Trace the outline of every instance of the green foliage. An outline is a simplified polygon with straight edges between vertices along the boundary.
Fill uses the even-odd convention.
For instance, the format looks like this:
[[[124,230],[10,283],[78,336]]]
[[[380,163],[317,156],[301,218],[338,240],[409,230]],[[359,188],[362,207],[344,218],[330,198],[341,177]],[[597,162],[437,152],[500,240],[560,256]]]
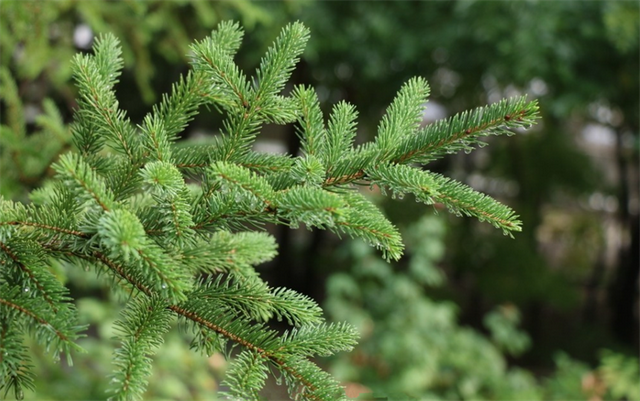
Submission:
[[[485,316],[484,321],[485,326],[490,330],[492,341],[500,348],[504,350],[508,354],[516,356],[527,350],[530,346],[530,338],[524,333],[515,329],[520,322],[520,315],[518,309],[510,305],[506,305],[492,312]]]
[[[27,136],[27,125],[24,106],[18,92],[17,83],[9,70],[4,67],[0,67],[0,98],[4,101],[6,108],[0,128],[0,138],[2,161],[0,168],[2,175],[2,183],[0,187],[3,194],[11,196],[22,195],[23,190],[22,186],[34,187],[48,174],[47,167],[57,158],[59,154],[69,147],[71,139],[71,134],[54,103],[50,98],[43,99],[43,112],[35,119],[36,131]]]
[[[608,3],[605,8],[603,17],[605,26],[607,29],[607,35],[610,39],[622,53],[629,53],[632,49],[638,45],[638,36],[640,28],[638,25],[638,18],[637,14],[638,8],[636,4],[625,2]]]
[[[243,34],[238,24],[221,23],[211,35],[191,46],[193,70],[175,84],[172,91],[136,128],[119,105],[114,89],[123,64],[119,43],[113,35],[103,35],[95,43],[92,55],[76,55],[71,66],[80,96],[72,132],[78,151],[64,154],[52,167],[57,174],[53,182],[34,193],[38,203],[28,206],[6,200],[0,202],[0,255],[3,267],[0,274],[0,319],[6,339],[1,342],[2,388],[19,394],[33,383],[25,353],[15,338],[29,333],[54,354],[70,356],[82,329],[68,292],[50,271],[57,262],[84,268],[113,281],[115,290],[127,297],[126,307],[116,325],[121,346],[114,352],[113,399],[140,399],[146,388],[153,355],[159,348],[175,317],[193,336],[192,347],[209,355],[215,351],[228,354],[237,346],[243,349],[231,364],[225,383],[230,387],[229,396],[257,399],[269,367],[285,381],[292,399],[333,400],[346,398],[340,384],[309,359],[352,349],[359,334],[348,324],[323,323],[318,306],[308,298],[286,289],[269,287],[251,266],[274,256],[274,243],[266,234],[246,232],[248,227],[271,223],[322,228],[361,239],[381,250],[386,259],[400,259],[403,249],[399,231],[371,201],[357,191],[357,184],[376,184],[376,178],[399,193],[414,193],[429,203],[442,202],[455,212],[488,221],[507,232],[520,230],[520,223],[511,209],[450,179],[424,171],[414,163],[432,160],[443,153],[470,149],[479,136],[510,133],[510,129],[527,127],[536,120],[537,104],[518,99],[502,102],[420,129],[419,121],[428,91],[427,82],[417,77],[405,84],[381,121],[377,140],[352,148],[354,109],[346,103],[336,106],[326,129],[313,91],[298,86],[288,96],[281,94],[310,35],[304,25],[295,22],[284,28],[264,57],[254,79],[249,79],[232,60]],[[225,112],[222,134],[210,148],[175,147],[177,136],[201,106],[213,106]],[[296,122],[305,147],[302,156],[265,156],[251,149],[264,123],[287,124]],[[292,327],[283,333],[269,327],[271,318],[285,319]],[[401,293],[409,289],[411,282],[400,280],[396,289]],[[429,179],[433,187],[421,187]]]
[[[360,242],[352,242],[346,255],[352,256],[350,273],[338,273],[331,276],[328,282],[328,295],[325,308],[332,318],[352,322],[362,333],[362,339],[352,354],[335,358],[331,369],[340,379],[362,383],[370,389],[374,396],[386,396],[392,399],[542,399],[538,385],[530,373],[519,369],[509,369],[501,351],[503,347],[510,351],[521,352],[528,348],[528,337],[517,328],[517,309],[507,306],[486,316],[492,334],[491,340],[457,322],[456,309],[451,302],[433,300],[428,292],[430,287],[442,286],[444,280],[437,264],[444,252],[443,240],[445,227],[442,219],[432,216],[425,216],[407,226],[405,234],[411,246],[404,265],[385,263],[375,258],[370,249]]]
[[[70,0],[55,2],[37,0],[28,2],[16,1],[5,1],[0,10],[3,23],[0,29],[0,41],[2,49],[2,62],[5,67],[12,63],[20,79],[33,79],[42,74],[47,76],[54,87],[66,91],[63,86],[72,74],[68,61],[76,50],[73,43],[74,31],[83,26],[97,33],[113,32],[116,36],[127,39],[122,45],[122,51],[126,58],[126,67],[132,67],[135,59],[134,81],[146,104],[152,102],[157,94],[152,87],[152,81],[160,69],[156,62],[156,57],[165,62],[175,63],[186,59],[186,50],[193,37],[201,37],[222,18],[241,17],[246,24],[269,23],[269,17],[261,6],[242,0],[231,3],[167,2],[152,0],[141,3],[119,2],[86,2]],[[82,48],[88,48],[87,43],[75,44]]]
[[[601,350],[599,363],[595,369],[582,362],[576,360],[564,353],[560,352],[555,355],[556,370],[553,376],[548,378],[543,382],[545,394],[545,399],[554,400],[579,399],[591,399],[595,398],[606,399],[613,399],[640,400],[640,385],[638,381],[638,359],[605,349]]]
[[[603,350],[600,362],[599,371],[607,388],[609,396],[616,399],[640,400],[640,384],[637,379],[640,374],[639,362],[638,358],[625,356],[624,354],[616,353],[609,350]]]

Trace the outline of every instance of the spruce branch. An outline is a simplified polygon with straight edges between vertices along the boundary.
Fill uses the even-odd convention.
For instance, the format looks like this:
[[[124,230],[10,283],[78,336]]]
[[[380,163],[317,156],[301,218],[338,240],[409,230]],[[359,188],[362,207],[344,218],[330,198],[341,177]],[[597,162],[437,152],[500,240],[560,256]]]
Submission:
[[[142,283],[148,288],[152,288],[173,301],[185,300],[185,293],[191,286],[189,279],[188,272],[176,265],[176,260],[167,254],[161,247],[149,240],[139,219],[132,213],[125,209],[118,209],[103,214],[98,223],[98,234],[102,245],[109,250],[109,257],[116,260],[122,260],[129,274]]]
[[[347,207],[346,203],[339,195],[328,192],[316,187],[297,186],[287,190],[279,191],[277,199],[278,216],[290,222],[295,227],[300,223],[306,223],[309,227],[326,228],[332,228],[336,226],[335,218]]]
[[[316,155],[322,152],[325,139],[325,131],[323,117],[320,107],[318,97],[314,89],[308,87],[300,86],[295,88],[292,95],[300,102],[301,115],[298,122],[299,127],[297,132],[301,140],[301,148],[304,154],[309,155]]]
[[[24,139],[26,132],[26,125],[22,103],[19,97],[17,84],[16,83],[7,67],[3,66],[0,69],[0,87],[1,99],[5,102],[7,109],[3,125],[9,129],[2,129],[2,142],[4,146],[10,146],[20,140]],[[9,140],[9,135],[13,136],[14,142]]]
[[[411,193],[419,200],[427,204],[433,204],[435,196],[440,186],[436,181],[431,174],[416,168],[399,164],[384,163],[366,170],[365,173],[367,178],[371,183],[379,186],[384,191],[387,187],[391,192],[393,197],[401,198],[407,193]]]
[[[241,166],[234,164],[222,162],[216,162],[211,165],[207,172],[210,179],[216,181],[221,187],[221,192],[234,193],[238,192],[248,195],[255,206],[264,208],[271,206],[274,191],[266,180],[266,179]]]
[[[13,389],[14,395],[16,399],[22,399],[24,395],[23,389],[35,390],[33,367],[28,349],[22,342],[22,333],[18,326],[18,322],[9,320],[7,316],[3,315],[2,308],[0,308],[0,391],[4,391],[4,398]]]
[[[356,135],[357,121],[358,113],[354,106],[346,102],[342,101],[334,106],[329,119],[327,129],[326,148],[324,161],[325,161],[329,175],[334,177],[333,169],[336,162],[348,154],[348,151],[351,146]]]
[[[409,193],[425,204],[443,203],[454,213],[476,217],[508,232],[521,230],[521,224],[512,209],[462,184],[418,166],[452,152],[472,150],[484,135],[509,134],[536,121],[538,104],[517,97],[419,128],[430,87],[423,78],[413,78],[403,85],[383,116],[375,140],[355,147],[357,111],[345,101],[334,106],[326,123],[314,89],[299,85],[288,95],[282,93],[310,35],[300,22],[286,26],[261,61],[254,78],[248,78],[233,61],[244,34],[237,23],[222,23],[207,37],[191,46],[193,70],[180,79],[136,128],[116,100],[114,88],[123,65],[119,44],[111,34],[97,38],[92,55],[77,55],[72,65],[79,92],[79,106],[71,131],[79,153],[66,153],[54,165],[54,183],[32,192],[33,206],[0,200],[0,388],[12,388],[17,395],[34,384],[25,351],[18,337],[28,333],[57,353],[69,353],[81,331],[69,293],[49,269],[49,259],[94,272],[123,288],[129,299],[118,325],[122,346],[115,352],[114,399],[141,399],[155,354],[175,315],[195,334],[191,346],[206,353],[242,348],[225,377],[232,397],[257,397],[269,371],[284,379],[292,399],[332,401],[345,398],[344,390],[310,359],[352,349],[358,334],[347,324],[324,323],[320,307],[311,298],[286,288],[272,288],[262,280],[253,266],[272,259],[277,251],[273,236],[247,229],[269,223],[324,229],[362,239],[382,251],[386,259],[399,259],[404,249],[398,230],[370,200],[354,189],[357,184],[375,185],[399,198]],[[294,122],[302,143],[302,156],[263,154],[252,149],[264,123],[288,124]],[[204,146],[176,143],[181,133],[203,104],[225,113],[221,135]],[[2,142],[24,136],[24,122],[16,118],[0,128]],[[47,105],[47,116],[39,122],[54,135],[65,135],[59,115]],[[0,75],[9,107],[19,106],[16,89],[3,70]],[[272,319],[284,320],[293,328],[283,333],[268,328]]]
[[[116,321],[115,326],[122,343],[121,347],[115,351],[114,363],[116,367],[111,382],[113,386],[110,391],[114,393],[112,399],[119,400],[131,400],[140,399],[146,388],[147,380],[151,373],[151,362],[149,355],[153,354],[162,344],[162,336],[169,330],[172,315],[167,308],[166,300],[159,297],[147,297],[143,295],[130,302],[127,308],[122,313],[122,320]]]
[[[264,386],[267,378],[268,367],[265,363],[264,359],[260,354],[245,350],[236,356],[227,371],[225,379],[221,384],[229,387],[229,391],[219,394],[228,399],[236,400],[259,401],[262,399],[259,392]]]
[[[195,72],[200,72],[204,73],[206,78],[211,82],[215,91],[220,92],[223,97],[229,99],[233,99],[229,106],[228,111],[241,112],[248,104],[249,95],[251,90],[251,86],[245,75],[239,69],[232,59],[233,54],[228,46],[219,40],[219,35],[215,34],[204,39],[200,42],[196,41],[191,47],[193,53],[192,64]],[[237,38],[242,36],[242,31],[235,31],[226,25],[218,28],[226,31],[221,35],[235,35]]]
[[[383,151],[383,158],[389,152],[393,151],[399,141],[413,133],[419,126],[423,117],[423,112],[430,89],[425,79],[419,77],[415,77],[406,82],[401,88],[396,97],[388,108],[378,127],[378,134],[376,138],[376,146]]]
[[[99,40],[95,49],[96,56],[88,56],[78,55],[74,58],[72,68],[79,90],[80,97],[81,117],[88,120],[93,120],[92,126],[97,132],[90,130],[76,130],[77,133],[90,136],[95,135],[103,135],[112,140],[111,144],[114,150],[125,155],[132,161],[138,161],[141,156],[140,148],[137,144],[136,133],[124,111],[118,109],[118,105],[113,88],[122,65],[117,39],[111,35],[106,35]],[[96,143],[90,138],[86,138],[83,143]]]
[[[150,192],[157,205],[161,217],[158,221],[167,235],[171,240],[170,242],[179,246],[193,242],[193,231],[191,227],[193,225],[193,221],[190,209],[191,205],[189,193],[181,173],[174,165],[165,162],[159,161],[147,164],[141,172],[143,179],[143,188]]]
[[[398,260],[401,256],[404,248],[398,229],[390,222],[386,218],[379,209],[368,200],[358,193],[351,193],[347,195],[347,201],[350,206],[337,222],[338,229],[352,237],[358,237],[363,239],[372,246],[383,251],[383,258]]]
[[[105,211],[110,211],[114,206],[115,199],[113,194],[106,186],[103,179],[94,170],[79,154],[67,153],[61,157],[59,161],[52,166],[56,170],[63,181],[73,192],[77,197],[78,201],[92,202]]]
[[[503,100],[497,103],[470,111],[463,112],[445,120],[440,120],[427,126],[416,135],[404,138],[394,153],[392,160],[399,163],[405,164],[410,162],[427,163],[449,153],[455,153],[461,150],[468,152],[472,150],[474,145],[485,146],[479,139],[483,136],[496,135],[513,135],[512,129],[530,127],[538,117],[538,106],[536,101],[527,101],[526,96],[522,96]]]
[[[272,331],[267,330],[248,326],[241,321],[225,316],[219,310],[217,318],[212,318],[211,313],[204,309],[198,308],[198,305],[191,304],[186,306],[172,305],[168,308],[182,317],[202,327],[213,331],[226,339],[231,341],[272,361],[276,367],[286,375],[290,391],[294,388],[303,394],[304,399],[323,401],[330,401],[341,398],[329,398],[341,393],[341,389],[333,379],[314,364],[303,358],[296,358],[286,357],[282,359],[269,349],[278,349],[277,335]],[[344,394],[342,390],[342,399],[344,399]],[[244,333],[239,335],[234,333]]]
[[[68,304],[62,303],[67,300],[67,291],[45,267],[44,258],[44,253],[41,247],[36,243],[29,241],[10,241],[10,243],[0,242],[0,249],[8,258],[2,257],[0,259],[7,270],[3,271],[2,278],[3,281],[10,282],[23,288],[25,292],[30,292],[35,296],[42,297],[54,313],[58,313],[58,306],[68,307]],[[10,271],[11,267],[15,267],[15,271]]]
[[[107,87],[111,88],[118,82],[118,78],[121,73],[124,63],[122,56],[122,51],[118,39],[114,36],[109,34],[107,35],[101,35],[96,38],[94,46],[94,53],[95,55],[93,59],[97,68],[101,75],[105,80]]]
[[[256,72],[256,76],[258,81],[258,89],[256,90],[254,99],[259,107],[263,107],[269,103],[270,98],[281,92],[289,79],[297,62],[304,49],[309,38],[309,30],[301,22],[295,22],[284,27],[272,46],[268,49],[266,54],[260,62],[260,66]]]
[[[333,355],[338,352],[349,351],[356,345],[359,335],[353,327],[344,323],[330,323],[332,324],[309,325],[304,325],[285,333],[281,338],[281,352],[293,355],[310,356],[328,356]]]
[[[295,400],[322,401],[347,401],[344,389],[332,376],[307,359],[293,356],[283,359],[276,366],[284,377],[290,397]]]
[[[259,264],[272,259],[277,253],[277,245],[273,237],[261,232],[241,232],[233,233],[222,230],[211,234],[208,241],[200,241],[189,247],[185,247],[181,252],[180,258],[195,272],[210,273],[230,272],[244,270],[250,266]]]
[[[224,102],[224,98],[220,96],[212,85],[207,85],[204,74],[190,71],[185,78],[181,76],[179,81],[172,86],[171,96],[163,95],[160,106],[154,106],[152,113],[145,117],[141,129],[146,138],[143,143],[151,156],[160,161],[172,161],[172,148],[170,144],[176,140],[179,134],[187,125],[197,113],[200,106],[204,104],[215,104]]]
[[[70,307],[65,310],[54,311],[46,302],[42,302],[36,297],[32,297],[30,292],[19,286],[11,286],[7,284],[0,284],[0,314],[3,322],[20,322],[32,330],[31,334],[36,341],[51,351],[54,359],[58,359],[61,353],[66,354],[68,363],[72,365],[70,350],[83,351],[74,341],[83,335],[78,334],[87,327],[76,324],[76,319],[73,315],[73,311]]]
[[[447,206],[449,210],[458,215],[462,214],[475,217],[482,221],[487,221],[497,228],[501,228],[506,235],[512,235],[511,231],[522,231],[521,222],[518,217],[512,209],[496,201],[492,198],[484,194],[482,194],[463,184],[437,174],[431,174],[440,188],[435,198]]]

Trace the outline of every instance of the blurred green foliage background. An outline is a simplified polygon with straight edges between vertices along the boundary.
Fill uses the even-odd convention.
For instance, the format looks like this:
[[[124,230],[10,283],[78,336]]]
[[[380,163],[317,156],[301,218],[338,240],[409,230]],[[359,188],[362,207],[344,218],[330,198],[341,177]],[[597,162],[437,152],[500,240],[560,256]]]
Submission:
[[[452,155],[430,166],[512,206],[522,217],[525,229],[512,240],[476,221],[437,213],[408,199],[379,200],[389,217],[402,228],[408,253],[399,263],[389,264],[361,242],[340,240],[328,233],[269,227],[280,243],[280,256],[261,270],[272,286],[285,285],[321,300],[330,319],[350,321],[363,333],[356,351],[322,363],[344,382],[350,395],[388,396],[392,399],[494,399],[559,400],[640,399],[638,359],[639,183],[639,41],[640,9],[637,1],[508,1],[391,2],[287,1],[275,2],[225,1],[2,1],[0,5],[0,147],[0,195],[28,202],[28,193],[53,175],[48,166],[71,147],[69,125],[75,105],[75,90],[70,77],[70,59],[75,52],[88,51],[96,34],[113,31],[123,45],[125,71],[117,88],[121,103],[136,123],[188,67],[188,44],[207,35],[220,20],[238,19],[248,33],[236,62],[251,71],[284,23],[299,19],[311,28],[312,38],[291,83],[316,86],[325,111],[340,99],[354,103],[360,112],[358,142],[366,141],[401,84],[415,74],[428,78],[433,92],[424,117],[425,123],[524,92],[539,100],[543,119],[532,131],[509,138],[489,139],[490,146],[470,154]],[[112,347],[111,332],[120,304],[97,279],[69,266],[52,266],[78,300],[79,311],[91,328],[81,345],[90,352],[74,356],[74,367],[50,361],[34,346],[40,391],[27,397],[54,400],[105,399]],[[204,357],[189,351],[184,337],[175,330],[157,357],[148,399],[213,399],[226,364],[220,355]],[[292,126],[266,128],[257,145],[260,149],[296,153],[299,145]],[[184,133],[184,140],[205,141],[218,132],[221,116],[204,110]],[[278,392],[276,383],[264,393],[269,400]]]

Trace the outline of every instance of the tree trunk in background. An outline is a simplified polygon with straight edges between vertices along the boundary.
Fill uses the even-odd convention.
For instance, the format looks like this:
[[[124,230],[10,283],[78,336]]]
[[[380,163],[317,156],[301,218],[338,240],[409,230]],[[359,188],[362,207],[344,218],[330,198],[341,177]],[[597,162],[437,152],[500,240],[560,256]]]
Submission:
[[[638,168],[638,153],[626,154],[622,141],[622,132],[618,131],[616,137],[616,146],[619,174],[619,193],[620,211],[619,215],[621,227],[629,232],[629,242],[621,246],[617,269],[609,290],[608,298],[611,311],[611,328],[616,339],[639,349],[638,328],[639,321],[637,312],[640,263],[640,227],[638,219],[638,208],[631,210],[632,195],[630,189],[637,190],[640,184],[638,180],[638,170],[630,171]]]
[[[583,322],[591,324],[597,324],[598,320],[602,315],[598,313],[599,311],[599,304],[598,299],[603,290],[602,285],[606,271],[606,267],[605,255],[606,251],[604,245],[599,253],[591,274],[585,284],[585,298],[582,316]]]
[[[637,307],[638,303],[638,289],[640,258],[639,257],[640,249],[639,245],[640,237],[640,226],[636,217],[629,223],[631,234],[631,243],[626,247],[621,249],[619,266],[615,277],[610,289],[610,294],[609,298],[612,318],[611,323],[613,333],[616,339],[627,344],[633,345],[636,349],[639,348]]]

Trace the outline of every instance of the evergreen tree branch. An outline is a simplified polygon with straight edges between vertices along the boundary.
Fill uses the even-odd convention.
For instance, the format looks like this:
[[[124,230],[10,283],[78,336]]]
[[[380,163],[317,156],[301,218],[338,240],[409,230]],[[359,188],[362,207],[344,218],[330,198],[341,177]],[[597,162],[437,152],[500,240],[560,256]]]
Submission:
[[[158,222],[170,239],[170,243],[181,245],[192,242],[194,233],[191,227],[193,224],[189,195],[182,175],[174,165],[165,162],[159,161],[147,164],[141,173],[143,177],[144,186],[152,195],[157,204],[161,217]]]
[[[230,53],[222,44],[216,41],[213,35],[198,42],[197,41],[190,47],[194,55],[192,63],[195,72],[202,73],[214,82],[214,90],[220,91],[223,97],[233,99],[229,111],[233,111],[240,112],[249,106],[248,100],[250,95],[250,85],[246,77],[239,69],[234,62]]]
[[[162,337],[169,329],[172,315],[166,307],[167,305],[163,298],[140,296],[133,301],[129,303],[127,308],[122,312],[122,319],[117,321],[115,325],[122,342],[121,347],[115,351],[114,363],[116,368],[111,381],[113,385],[110,391],[114,393],[113,399],[122,400],[141,400],[146,387],[147,379],[151,373],[151,361],[149,357],[159,348],[163,341]]]
[[[300,102],[301,114],[299,118],[299,126],[297,133],[301,140],[301,148],[304,154],[309,155],[318,155],[323,153],[324,140],[326,135],[324,125],[322,112],[320,108],[318,97],[314,89],[303,86],[299,86],[294,89],[292,95]]]
[[[323,160],[324,160],[327,166],[328,176],[334,176],[333,167],[335,163],[347,154],[352,145],[356,135],[358,113],[354,106],[343,101],[338,103],[333,108],[328,123],[327,129],[326,148]]]
[[[48,270],[47,258],[104,273],[132,296],[118,324],[122,345],[115,355],[115,398],[140,399],[152,366],[150,357],[158,348],[175,314],[194,331],[194,349],[228,351],[238,345],[244,349],[232,364],[227,377],[232,396],[258,397],[270,365],[285,378],[291,398],[310,400],[345,399],[344,391],[331,377],[308,359],[351,349],[358,337],[350,325],[324,323],[319,306],[311,299],[286,288],[270,288],[252,266],[275,257],[277,247],[271,235],[244,231],[268,223],[305,225],[357,237],[382,250],[386,259],[398,259],[404,250],[398,230],[373,203],[354,190],[354,183],[376,185],[398,198],[409,192],[425,204],[444,203],[453,213],[469,215],[507,231],[519,231],[521,224],[512,209],[455,181],[408,165],[428,162],[447,153],[472,150],[482,135],[509,134],[534,122],[538,106],[522,97],[507,100],[419,128],[429,88],[424,78],[410,79],[400,90],[382,118],[375,141],[355,147],[357,111],[345,101],[334,107],[326,125],[315,91],[307,87],[296,87],[291,94],[281,95],[308,38],[308,30],[298,22],[287,26],[264,56],[254,78],[249,80],[232,60],[243,36],[238,24],[222,23],[206,38],[191,46],[193,71],[181,78],[135,129],[119,106],[113,89],[123,65],[119,44],[112,35],[98,38],[92,55],[75,57],[73,67],[80,103],[71,132],[80,153],[63,155],[55,165],[57,183],[32,192],[34,207],[0,201],[0,348],[0,367],[4,386],[18,391],[31,383],[23,347],[15,337],[30,329],[38,342],[54,347],[54,354],[69,351],[80,330],[67,291]],[[264,123],[286,124],[297,121],[302,148],[302,156],[260,154],[252,150],[258,132]],[[205,103],[225,113],[221,137],[205,147],[176,145],[180,133]],[[47,114],[39,123],[53,135],[66,136],[56,111],[46,104]],[[1,140],[24,135],[24,123],[14,119],[0,129]],[[295,328],[282,334],[265,325],[273,319],[285,320]],[[10,102],[18,98],[3,70],[0,77]]]
[[[383,151],[383,157],[392,153],[400,140],[412,133],[418,128],[423,118],[423,113],[426,101],[430,91],[426,80],[420,77],[415,77],[404,84],[394,100],[388,108],[378,127],[378,134],[376,138],[376,146]]]
[[[10,70],[3,65],[0,69],[0,89],[1,97],[4,101],[7,107],[5,115],[5,123],[9,129],[8,132],[11,132],[15,136],[15,140],[20,140],[24,139],[26,131],[25,113],[24,112],[22,103],[20,99],[17,85],[14,79],[12,78]],[[5,146],[10,144],[9,142]]]
[[[64,181],[73,191],[77,195],[79,200],[95,202],[99,207],[105,211],[110,211],[114,205],[114,196],[106,186],[102,179],[83,159],[81,155],[69,153],[62,156],[58,162],[53,165],[53,167]]]
[[[287,354],[311,357],[312,356],[329,356],[342,351],[350,351],[356,345],[359,334],[353,327],[345,323],[330,323],[332,324],[309,325],[304,325],[287,332],[280,338],[282,350]]]
[[[23,320],[30,322],[29,327],[33,328],[33,335],[37,342],[45,346],[52,351],[55,359],[61,353],[66,353],[71,365],[69,350],[73,349],[82,350],[73,342],[81,335],[77,334],[86,328],[85,326],[78,326],[70,308],[54,312],[46,303],[42,303],[38,298],[33,298],[20,287],[16,286],[12,287],[7,284],[0,284],[0,315],[4,321]]]
[[[13,388],[15,399],[22,399],[24,396],[23,388],[35,391],[34,375],[32,369],[31,359],[27,348],[22,342],[22,334],[18,327],[17,321],[11,321],[3,315],[2,308],[0,308],[0,391],[4,390],[4,398]]]
[[[487,221],[497,228],[501,228],[505,234],[510,235],[512,231],[522,231],[521,222],[513,210],[488,196],[477,192],[465,185],[436,174],[432,175],[439,187],[438,193],[433,197],[447,206],[453,213],[476,217],[481,221]]]
[[[284,87],[289,78],[305,47],[309,37],[309,30],[301,22],[295,22],[284,27],[273,45],[267,50],[266,55],[262,58],[259,69],[255,72],[258,80],[258,88],[255,94],[255,101],[259,107],[263,107],[268,104],[269,98],[279,93]]]
[[[435,180],[431,174],[413,167],[397,164],[384,163],[365,171],[366,175],[368,181],[379,186],[383,192],[387,188],[392,191],[392,196],[402,198],[405,193],[411,193],[419,200],[427,204],[434,204],[433,197],[437,195],[440,184]]]
[[[122,65],[120,55],[115,53],[115,49],[119,49],[116,38],[108,34],[104,39],[104,46],[96,47],[96,56],[87,56],[77,55],[73,61],[73,72],[78,85],[81,98],[80,104],[84,112],[83,117],[94,120],[93,128],[98,128],[99,132],[113,140],[114,150],[123,153],[133,162],[138,161],[141,155],[136,148],[135,132],[124,112],[118,109],[118,105],[112,88],[117,80],[117,73]],[[79,129],[76,133],[92,136],[99,133]],[[104,65],[109,59],[112,63],[108,70],[104,71]],[[94,142],[89,137],[79,142],[89,143]]]
[[[210,102],[214,98],[218,103],[224,100],[211,89],[206,90],[205,78],[204,74],[190,71],[185,78],[181,76],[179,82],[172,86],[172,92],[170,96],[164,95],[159,106],[154,106],[152,113],[146,116],[141,130],[147,134],[148,142],[147,146],[151,154],[155,153],[155,159],[161,161],[171,161],[172,150],[170,144],[176,140],[179,134],[193,118],[197,113],[200,106]]]
[[[351,152],[346,156],[336,161],[330,173],[326,178],[323,185],[326,188],[333,186],[339,186],[357,181],[364,177],[365,169],[378,163],[383,152],[373,143],[365,143]]]
[[[531,126],[537,117],[538,106],[536,101],[527,102],[526,96],[506,99],[494,104],[458,114],[446,120],[441,120],[427,126],[416,135],[404,139],[397,147],[392,160],[398,163],[405,164],[411,162],[427,163],[447,153],[454,153],[460,150],[471,151],[474,144],[482,144],[478,138],[482,136],[495,135],[512,135],[511,129],[527,127]]]
[[[229,392],[220,394],[228,398],[256,401],[261,400],[259,392],[265,384],[267,377],[268,368],[263,357],[257,353],[245,350],[236,356],[228,369],[224,380],[222,383],[230,388]]]
[[[57,303],[64,301],[64,290],[50,273],[43,269],[41,250],[31,244],[22,244],[20,251],[22,258],[18,257],[16,252],[13,251],[6,243],[0,242],[0,248],[13,262],[26,277],[20,284],[24,284],[24,291],[28,292],[32,289],[46,301],[50,306],[54,313],[58,313]],[[23,258],[27,258],[29,263],[24,263]]]
[[[6,225],[24,227],[31,227],[38,228],[44,230],[57,232],[83,238],[89,238],[89,234],[80,231],[69,229],[62,227],[53,226],[45,224],[35,222],[25,221],[0,221],[0,225]]]
[[[177,305],[172,305],[168,308],[179,315],[207,329],[211,330],[236,343],[272,361],[280,369],[288,374],[310,392],[317,390],[317,388],[314,384],[314,378],[310,378],[300,373],[283,359],[279,358],[264,348],[242,337],[237,335],[212,321],[201,316],[197,313]],[[335,399],[329,398],[312,397],[310,399],[322,401],[332,401]],[[261,336],[266,339],[273,339],[269,335],[265,336]]]
[[[396,227],[390,223],[377,207],[358,193],[347,193],[345,196],[350,207],[341,217],[336,223],[339,230],[353,237],[360,237],[376,248],[382,250],[384,259],[399,259],[402,254],[404,246],[403,246],[400,235]]]
[[[301,358],[296,356],[290,356],[285,358],[276,366],[284,375],[290,397],[296,400],[300,399],[314,401],[347,401],[345,391],[333,377],[305,358]]]
[[[260,330],[252,329],[249,332],[258,333],[259,343],[250,341],[241,336],[233,333],[234,331],[225,329],[224,324],[218,324],[203,316],[195,310],[187,306],[177,305],[169,305],[167,308],[179,315],[240,345],[270,360],[291,377],[296,379],[310,394],[308,399],[330,401],[332,398],[323,398],[314,396],[313,393],[317,388],[312,380],[297,372],[295,368],[287,364],[286,360],[278,357],[277,354],[287,355],[286,351],[282,354],[286,347],[278,346],[273,340],[273,334],[269,332],[260,333]],[[140,284],[132,277],[127,275],[126,272],[115,263],[111,261],[103,255],[99,258],[111,268],[137,288],[148,296],[153,296],[153,291]],[[267,349],[270,345],[279,351],[276,353]],[[194,306],[204,307],[200,303]],[[264,344],[268,347],[257,345],[260,343]],[[226,322],[233,326],[229,320]],[[235,326],[239,326],[236,321]]]
[[[98,232],[102,243],[110,252],[110,257],[123,260],[127,269],[132,276],[136,277],[147,286],[155,289],[168,298],[177,301],[184,299],[185,293],[190,287],[188,272],[175,265],[175,261],[158,246],[147,238],[143,226],[134,214],[124,209],[119,209],[106,213],[99,219]]]
[[[258,176],[249,170],[231,163],[220,162],[216,162],[207,170],[208,176],[211,180],[217,180],[221,187],[221,192],[232,192],[239,191],[248,193],[255,198],[257,202],[265,205],[265,207],[270,207],[272,203],[271,199],[273,198],[274,192],[268,182],[262,177]]]
[[[259,232],[244,232],[232,233],[220,230],[210,235],[207,242],[199,242],[190,247],[184,248],[180,255],[183,261],[195,272],[203,272],[216,273],[222,271],[228,272],[265,262],[272,259],[277,253],[277,244],[272,236]]]

